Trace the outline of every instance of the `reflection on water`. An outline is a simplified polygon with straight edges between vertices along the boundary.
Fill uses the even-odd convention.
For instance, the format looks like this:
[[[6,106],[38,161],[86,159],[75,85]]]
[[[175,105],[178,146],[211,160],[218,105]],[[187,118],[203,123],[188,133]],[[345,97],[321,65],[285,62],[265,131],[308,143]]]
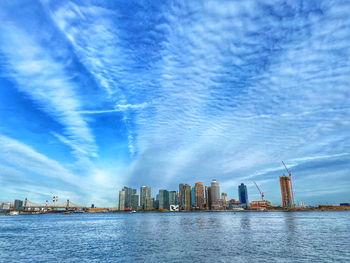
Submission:
[[[349,212],[307,212],[285,213],[281,212],[251,213],[220,213],[200,212],[198,213],[147,213],[125,214],[103,214],[35,215],[11,217],[7,216],[0,216],[0,254],[2,259],[6,257],[6,262],[166,262],[272,262],[288,262],[292,260],[298,262],[350,262],[350,253],[348,249],[350,238],[348,231],[350,225]]]

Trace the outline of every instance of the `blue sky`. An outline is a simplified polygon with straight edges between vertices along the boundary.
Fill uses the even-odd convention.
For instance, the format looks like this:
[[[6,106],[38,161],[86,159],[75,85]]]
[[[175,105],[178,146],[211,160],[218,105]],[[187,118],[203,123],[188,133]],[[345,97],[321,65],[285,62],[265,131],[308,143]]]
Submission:
[[[258,200],[259,196],[253,180],[261,186],[267,200],[280,205],[279,176],[285,173],[281,160],[285,161],[292,172],[296,201],[303,201],[307,204],[350,202],[350,30],[350,1],[224,1],[2,1],[0,9],[0,201],[28,198],[40,204],[54,195],[85,205],[116,206],[118,190],[125,185],[138,188],[142,185],[152,186],[152,196],[159,188],[178,189],[179,182],[193,184],[199,180],[208,185],[214,177],[230,198],[237,198],[237,186],[242,182],[248,184],[249,200]]]

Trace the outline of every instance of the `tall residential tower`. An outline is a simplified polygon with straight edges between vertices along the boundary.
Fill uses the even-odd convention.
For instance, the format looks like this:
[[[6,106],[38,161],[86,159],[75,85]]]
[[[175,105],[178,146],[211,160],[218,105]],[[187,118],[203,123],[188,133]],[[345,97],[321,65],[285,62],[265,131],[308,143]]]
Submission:
[[[292,209],[292,203],[291,192],[290,183],[290,179],[288,176],[282,175],[284,176],[280,176],[280,182],[282,201],[282,205],[284,209]]]

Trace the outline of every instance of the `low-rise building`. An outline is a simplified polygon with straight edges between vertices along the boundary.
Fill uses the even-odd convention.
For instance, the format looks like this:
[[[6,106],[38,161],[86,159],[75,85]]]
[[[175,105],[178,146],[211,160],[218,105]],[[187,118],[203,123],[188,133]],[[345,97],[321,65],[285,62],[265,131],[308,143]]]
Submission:
[[[271,203],[269,201],[265,200],[260,200],[262,201],[254,201],[250,202],[250,208],[253,209],[259,210],[262,209],[266,209],[271,206]]]

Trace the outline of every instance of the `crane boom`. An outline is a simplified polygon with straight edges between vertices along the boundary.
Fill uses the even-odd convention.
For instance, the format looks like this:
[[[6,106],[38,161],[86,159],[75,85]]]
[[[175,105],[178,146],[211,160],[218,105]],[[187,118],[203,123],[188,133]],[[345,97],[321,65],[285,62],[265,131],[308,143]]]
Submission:
[[[262,200],[263,202],[264,200],[264,196],[263,191],[262,193],[260,189],[254,180],[254,183],[258,190],[261,196]]]
[[[295,208],[294,197],[292,184],[291,173],[288,169],[283,160],[282,161],[282,162],[285,168],[288,173],[289,177],[291,190],[292,200],[293,206],[293,210],[295,210]]]
[[[288,169],[283,161],[282,162],[285,168],[288,173],[289,176],[291,176],[291,173]]]

